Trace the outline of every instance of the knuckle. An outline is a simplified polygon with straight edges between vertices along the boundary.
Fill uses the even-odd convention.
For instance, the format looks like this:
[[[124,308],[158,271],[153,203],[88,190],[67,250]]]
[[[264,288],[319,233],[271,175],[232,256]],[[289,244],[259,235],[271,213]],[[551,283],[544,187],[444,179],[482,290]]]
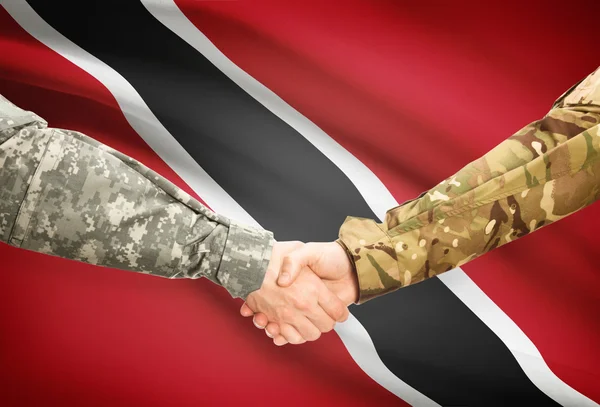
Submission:
[[[296,308],[302,311],[306,311],[310,309],[310,302],[305,298],[299,298],[294,301]]]
[[[334,317],[336,321],[341,320],[344,315],[345,309],[344,307],[340,305],[336,305],[333,310]]]
[[[281,308],[280,307],[279,315],[279,319],[283,321],[289,321],[292,317],[294,313],[292,309],[290,307],[286,306],[285,306]]]
[[[280,274],[284,272],[286,272],[290,274],[293,274],[295,267],[296,260],[291,256],[290,255],[286,255],[283,259],[281,265]]]
[[[284,269],[288,269],[292,266],[293,262],[293,258],[288,254],[284,256],[282,260],[282,264],[281,268]]]
[[[295,308],[302,311],[305,311],[309,309],[311,304],[309,300],[306,296],[301,293],[297,292],[295,292],[292,296],[292,303]]]
[[[246,298],[245,305],[253,311],[255,310],[257,306],[256,295],[253,293],[252,293]]]

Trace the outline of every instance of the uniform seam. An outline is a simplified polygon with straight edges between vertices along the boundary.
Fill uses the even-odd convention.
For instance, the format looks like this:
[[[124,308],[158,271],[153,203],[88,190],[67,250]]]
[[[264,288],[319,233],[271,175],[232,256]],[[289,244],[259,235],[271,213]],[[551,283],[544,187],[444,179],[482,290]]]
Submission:
[[[469,210],[478,208],[484,205],[497,201],[501,199],[535,187],[530,187],[526,186],[520,186],[491,197],[487,199],[471,205],[464,205],[458,208],[446,212],[440,216],[439,215],[432,218],[432,221],[428,222],[423,225],[417,225],[408,229],[400,231],[399,233],[395,233],[391,236],[396,236],[413,231],[422,227],[433,223],[442,219],[447,219],[461,214]],[[551,179],[537,185],[536,186],[544,185],[549,182],[559,179],[572,172],[573,168],[569,168],[560,172]],[[598,156],[588,162],[592,164],[599,160],[600,156]],[[397,227],[389,231],[393,233],[401,226],[397,226]],[[416,216],[416,217],[420,216],[423,212]]]
[[[53,129],[44,147],[44,151],[40,158],[35,170],[31,178],[31,181],[27,187],[22,201],[21,202],[14,222],[11,229],[8,240],[13,246],[13,236],[18,223],[22,216],[25,204],[27,202],[31,187],[34,181],[38,175],[40,170],[41,165],[48,151],[49,146],[55,137],[55,132]],[[18,247],[20,247],[25,239],[29,231],[31,220],[31,218],[28,222],[23,235],[23,239],[14,239],[15,240],[20,240]],[[36,207],[41,195],[36,199],[35,205]]]
[[[228,244],[230,239],[231,231],[231,224],[227,229],[227,234],[224,241],[223,246],[223,250],[220,254],[219,262],[218,263],[215,268],[215,278],[220,286],[224,286],[223,282],[221,280],[221,276],[220,276],[222,269],[221,271],[222,266],[224,266],[223,262],[223,258],[225,257],[226,252],[228,248]]]

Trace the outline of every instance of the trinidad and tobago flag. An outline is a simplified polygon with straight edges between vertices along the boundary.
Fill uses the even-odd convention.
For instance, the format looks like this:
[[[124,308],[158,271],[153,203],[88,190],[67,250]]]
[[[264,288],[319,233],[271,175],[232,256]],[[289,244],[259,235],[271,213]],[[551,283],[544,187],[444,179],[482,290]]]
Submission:
[[[386,210],[414,197],[489,150],[524,125],[543,116],[559,95],[598,66],[598,1],[495,2],[312,1],[74,0],[0,0],[0,94],[47,119],[51,126],[78,130],[138,159],[224,215],[272,230],[278,240],[331,241],[347,215],[382,219]],[[173,281],[106,269],[0,246],[0,406],[204,406],[216,405],[349,406],[597,406],[600,401],[600,268],[598,264],[600,205],[594,205],[561,222],[441,276],[352,308],[350,320],[315,343],[278,348],[238,312],[241,302],[231,300],[224,290],[204,280]]]

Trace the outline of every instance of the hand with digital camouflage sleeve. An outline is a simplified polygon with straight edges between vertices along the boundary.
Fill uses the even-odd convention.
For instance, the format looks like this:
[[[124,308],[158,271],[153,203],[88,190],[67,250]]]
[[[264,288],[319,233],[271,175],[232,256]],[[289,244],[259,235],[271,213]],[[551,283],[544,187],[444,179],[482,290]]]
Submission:
[[[343,246],[337,242],[327,243],[308,243],[287,254],[283,260],[277,282],[280,287],[288,287],[292,288],[306,280],[307,285],[314,276],[320,278],[325,287],[338,298],[345,308],[344,319],[338,319],[338,323],[346,319],[348,314],[347,306],[357,301],[358,297],[358,281],[350,260]],[[298,339],[295,331],[290,336],[290,330],[285,326],[270,318],[264,313],[258,312],[254,317],[254,323],[259,328],[266,328],[266,334],[274,339],[274,343],[281,346],[287,343],[297,343]],[[252,308],[245,304],[240,312],[245,316],[252,316]],[[326,330],[320,329],[323,333],[331,329]]]
[[[331,291],[332,285],[323,280],[310,269],[302,258],[305,254],[309,253],[313,246],[295,242],[275,243],[270,263],[267,270],[263,284],[260,289],[250,294],[241,310],[242,315],[249,316],[255,312],[259,312],[260,320],[271,321],[277,324],[283,338],[288,342],[296,344],[317,340],[322,333],[332,330],[336,322],[344,321],[348,315],[347,305]],[[285,287],[279,286],[276,281],[281,269],[288,271],[291,277]],[[260,324],[255,318],[255,325],[260,328]],[[281,337],[276,343],[282,342]]]

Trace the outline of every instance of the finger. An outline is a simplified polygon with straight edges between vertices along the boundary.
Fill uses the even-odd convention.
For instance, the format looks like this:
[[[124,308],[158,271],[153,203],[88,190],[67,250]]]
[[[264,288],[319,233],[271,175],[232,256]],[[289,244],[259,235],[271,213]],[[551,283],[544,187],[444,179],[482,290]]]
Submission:
[[[255,325],[257,325],[260,329],[265,328],[269,323],[268,317],[263,313],[256,313],[253,320]]]
[[[348,319],[349,311],[345,305],[339,298],[323,285],[319,286],[318,302],[322,309],[335,321],[342,322]]]
[[[283,287],[287,287],[291,285],[296,279],[298,277],[299,273],[303,266],[301,260],[302,259],[297,259],[290,254],[284,258],[278,278],[277,282],[279,286]]]
[[[253,321],[254,325],[259,329],[264,329],[268,323],[268,319],[267,319],[266,315],[262,314],[263,313],[259,313],[254,316]]]
[[[291,324],[297,331],[301,335],[304,340],[309,341],[313,341],[317,340],[321,336],[321,332],[307,317],[303,316],[299,316],[293,320]],[[293,342],[286,337],[291,344]]]
[[[298,331],[295,327],[289,324],[281,324],[280,326],[281,336],[288,342],[292,344],[301,344],[307,342]]]
[[[253,315],[254,315],[254,313],[250,307],[245,303],[244,303],[241,308],[240,311],[241,315],[245,317],[249,317]]]
[[[287,344],[289,342],[281,335],[279,335],[275,337],[273,341],[275,345],[279,346],[283,346]]]
[[[265,329],[265,333],[271,338],[274,338],[279,335],[280,331],[279,324],[273,322],[269,322],[271,323],[268,323]]]
[[[334,328],[336,321],[331,318],[320,306],[318,308],[307,315],[308,320],[322,333],[329,332]]]
[[[286,255],[283,260],[279,276],[277,281],[279,286],[286,287],[291,285],[295,281],[303,267],[308,266],[313,263],[315,255],[315,251],[311,249],[311,245],[304,245],[304,246]]]
[[[349,310],[344,304],[344,310],[342,314],[342,317],[337,320],[337,322],[344,322],[348,320],[349,316]]]

